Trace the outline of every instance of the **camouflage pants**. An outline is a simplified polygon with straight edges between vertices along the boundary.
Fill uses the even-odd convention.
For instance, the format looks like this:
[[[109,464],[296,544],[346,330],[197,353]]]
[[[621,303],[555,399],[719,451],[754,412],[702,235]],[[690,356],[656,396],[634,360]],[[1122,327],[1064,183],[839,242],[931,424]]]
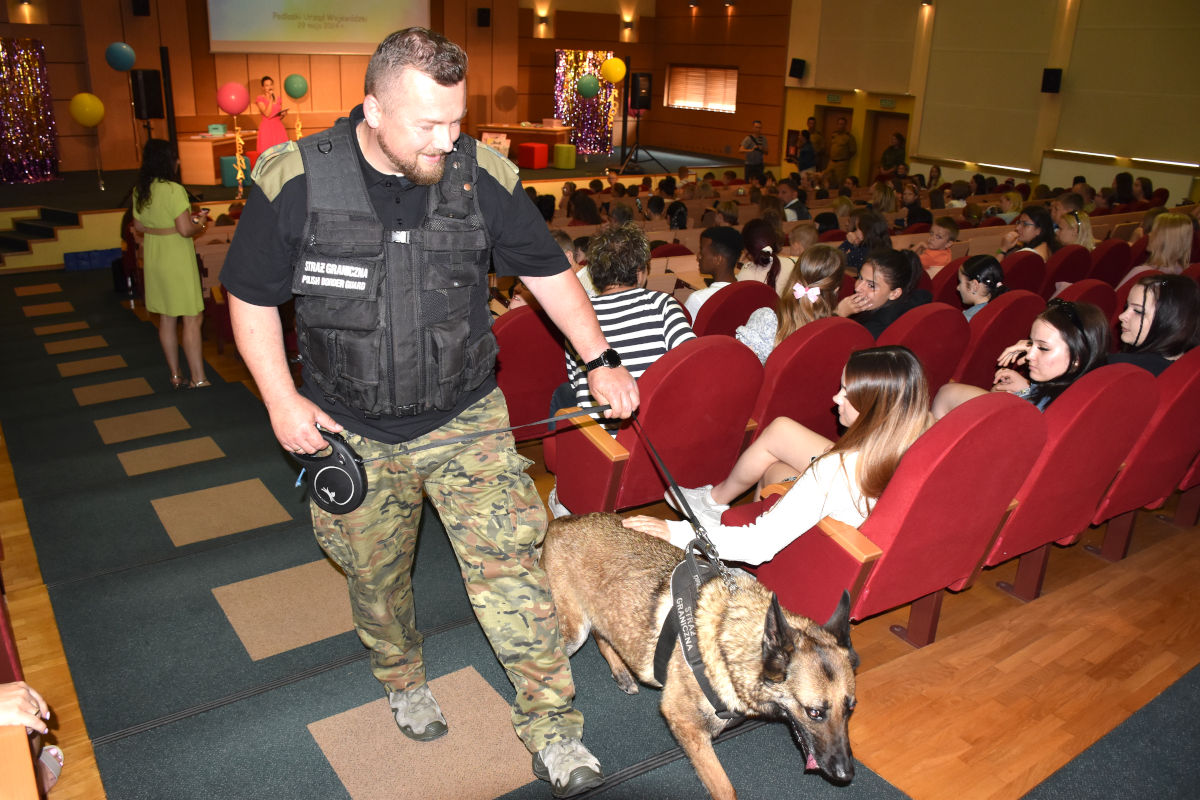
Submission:
[[[582,737],[582,715],[573,708],[574,686],[568,660],[560,642],[555,607],[536,553],[546,530],[546,511],[526,470],[530,462],[516,453],[512,433],[495,434],[406,456],[402,450],[482,430],[509,426],[503,394],[497,389],[440,429],[401,445],[387,445],[347,432],[345,438],[364,460],[386,456],[366,464],[368,491],[363,505],[347,515],[332,515],[311,505],[315,535],[322,548],[346,573],[357,635],[371,651],[372,669],[377,679],[391,690],[410,690],[426,682],[420,636],[416,626],[410,578],[424,491],[435,506],[453,546],[474,612],[517,693],[511,709],[514,728],[532,753],[557,739]]]

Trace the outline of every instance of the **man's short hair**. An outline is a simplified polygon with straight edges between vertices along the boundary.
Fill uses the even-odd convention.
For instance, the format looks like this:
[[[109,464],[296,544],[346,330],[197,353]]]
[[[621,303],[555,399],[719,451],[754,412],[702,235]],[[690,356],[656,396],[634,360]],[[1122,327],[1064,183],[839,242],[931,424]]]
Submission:
[[[1076,211],[1083,211],[1084,201],[1080,194],[1073,192],[1066,192],[1055,198],[1065,212]]]
[[[593,179],[588,183],[589,188],[595,193],[599,193],[602,192],[604,186],[603,182],[599,179]]]
[[[649,197],[646,206],[648,211],[653,214],[660,215],[664,213],[665,209],[665,201],[663,197],[656,195]]]
[[[594,286],[599,290],[614,286],[636,286],[638,282],[638,272],[648,268],[651,250],[644,231],[632,222],[600,229],[591,237],[587,248],[589,272]]]
[[[944,229],[950,234],[951,241],[956,241],[958,237],[960,230],[959,226],[953,218],[948,216],[935,218],[933,225]]]
[[[430,77],[442,86],[454,86],[466,79],[468,62],[467,55],[461,47],[440,34],[422,27],[411,27],[393,33],[381,42],[369,62],[364,83],[365,94],[377,96],[386,92],[390,84],[397,79],[405,68],[415,69]]]
[[[790,178],[786,178],[777,182],[777,186],[787,186],[794,192],[800,191],[796,181]]]
[[[742,236],[736,228],[724,226],[716,226],[705,229],[700,236],[701,240],[708,239],[711,243],[711,249],[723,259],[730,268],[736,265],[743,249]]]

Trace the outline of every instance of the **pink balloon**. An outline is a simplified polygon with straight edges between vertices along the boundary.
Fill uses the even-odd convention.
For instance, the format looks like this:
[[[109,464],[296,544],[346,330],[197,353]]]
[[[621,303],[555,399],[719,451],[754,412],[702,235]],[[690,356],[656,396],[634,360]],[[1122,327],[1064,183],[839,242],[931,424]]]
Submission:
[[[220,109],[229,114],[234,115],[242,113],[249,104],[249,91],[245,85],[235,82],[228,82],[219,88],[217,94],[217,103]]]

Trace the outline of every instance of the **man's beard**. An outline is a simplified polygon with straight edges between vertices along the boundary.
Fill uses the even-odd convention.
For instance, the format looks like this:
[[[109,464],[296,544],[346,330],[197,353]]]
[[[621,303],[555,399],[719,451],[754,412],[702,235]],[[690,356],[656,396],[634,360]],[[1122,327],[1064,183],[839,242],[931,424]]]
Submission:
[[[403,159],[390,150],[387,144],[381,137],[378,141],[379,146],[384,155],[388,158],[394,169],[414,184],[423,185],[433,185],[440,181],[444,172],[445,162],[445,155],[441,158],[435,166],[424,168],[418,161],[420,154],[411,159]]]

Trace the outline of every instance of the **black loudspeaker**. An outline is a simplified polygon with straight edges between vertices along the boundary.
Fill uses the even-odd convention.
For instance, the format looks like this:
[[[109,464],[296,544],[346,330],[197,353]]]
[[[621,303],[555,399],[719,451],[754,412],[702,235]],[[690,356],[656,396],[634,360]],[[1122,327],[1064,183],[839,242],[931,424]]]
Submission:
[[[652,73],[634,73],[631,77],[630,100],[630,108],[640,110],[647,110],[651,108]]]
[[[477,8],[477,26],[483,28],[490,27],[490,20],[491,8]]]
[[[1041,91],[1043,93],[1060,93],[1062,75],[1062,69],[1058,68],[1046,68],[1043,72]]]
[[[164,110],[160,72],[156,70],[146,70],[129,70],[132,84],[135,118],[140,120],[157,119],[164,119]]]
[[[132,16],[150,16],[150,0],[132,0]]]
[[[806,69],[806,62],[804,59],[794,58],[790,61],[789,77],[796,79],[803,79]]]

